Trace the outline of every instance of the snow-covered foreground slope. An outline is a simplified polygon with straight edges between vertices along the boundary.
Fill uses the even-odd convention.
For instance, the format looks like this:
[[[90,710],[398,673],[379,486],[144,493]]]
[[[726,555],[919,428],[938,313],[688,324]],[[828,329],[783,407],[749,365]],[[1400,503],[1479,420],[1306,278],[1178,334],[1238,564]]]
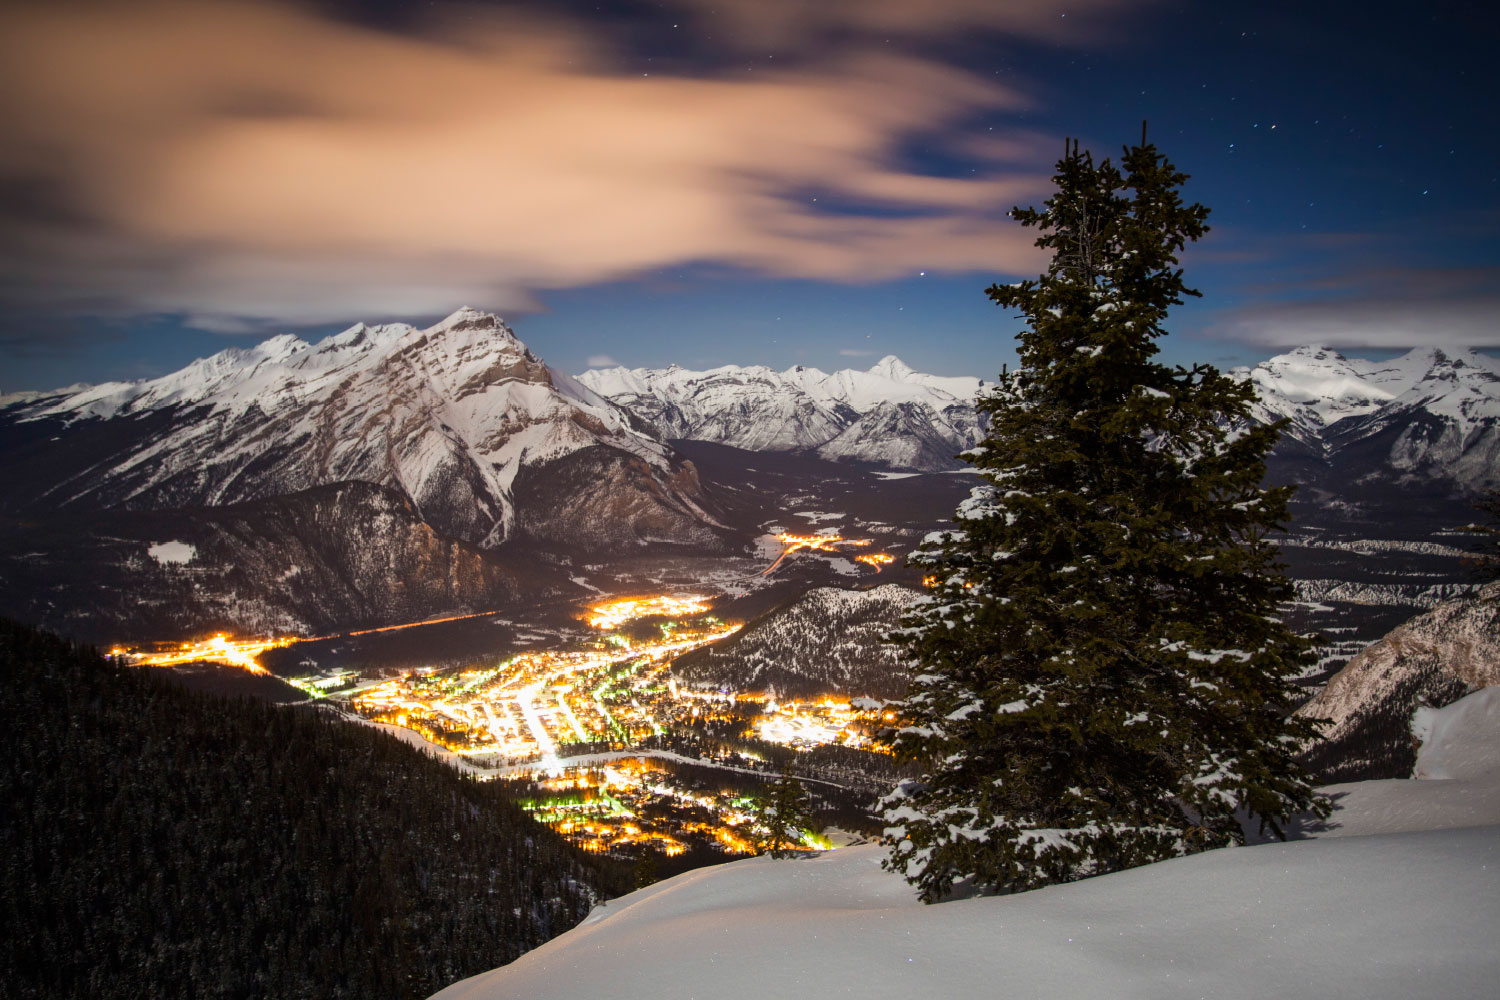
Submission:
[[[868,1000],[956,997],[1116,1000],[1120,998],[1489,998],[1500,980],[1500,824],[1500,690],[1488,689],[1421,720],[1427,739],[1419,764],[1451,776],[1440,780],[1369,782],[1333,788],[1339,809],[1319,839],[1221,850],[1025,894],[921,905],[903,880],[880,869],[883,847],[855,847],[787,862],[758,858],[685,874],[597,908],[582,925],[503,968],[456,984],[437,995],[445,1000],[499,1000],[512,997],[635,1000],[678,998],[858,997]]]
[[[1490,997],[1500,974],[1494,929],[1500,917],[1500,830],[1493,827],[1305,842],[1221,851],[1017,896],[964,900],[924,908],[903,882],[879,869],[885,851],[877,846],[855,847],[795,861],[750,860],[686,874],[608,904],[572,931],[503,968],[457,984],[437,994],[444,1000],[498,1000],[515,997],[632,1000],[698,997],[718,1000],[847,996],[874,1000],[937,997],[1036,998],[1331,998]]]

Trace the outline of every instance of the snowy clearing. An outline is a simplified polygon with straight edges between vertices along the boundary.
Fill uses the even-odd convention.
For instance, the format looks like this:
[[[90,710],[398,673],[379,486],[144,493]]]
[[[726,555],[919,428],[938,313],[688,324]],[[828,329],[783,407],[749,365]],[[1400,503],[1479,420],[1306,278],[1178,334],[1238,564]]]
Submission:
[[[161,565],[176,564],[186,564],[192,561],[197,555],[195,547],[187,543],[175,540],[156,544],[149,547],[147,553]]]

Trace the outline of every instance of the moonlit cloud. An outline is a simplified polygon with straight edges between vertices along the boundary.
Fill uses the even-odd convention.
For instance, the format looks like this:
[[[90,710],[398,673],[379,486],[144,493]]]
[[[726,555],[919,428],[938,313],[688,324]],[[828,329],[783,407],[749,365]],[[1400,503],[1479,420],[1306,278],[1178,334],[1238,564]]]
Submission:
[[[644,75],[615,64],[605,40],[581,25],[478,12],[407,37],[358,27],[291,4],[169,0],[113,4],[57,2],[8,5],[0,15],[0,53],[12,84],[0,90],[0,181],[7,196],[0,224],[7,299],[100,314],[181,313],[203,328],[238,331],[265,321],[304,323],[443,312],[462,301],[512,311],[535,309],[540,292],[629,277],[692,261],[726,265],[759,274],[839,281],[872,281],[925,271],[1028,272],[1038,267],[1031,234],[999,221],[1009,206],[1044,198],[1055,144],[1021,139],[967,149],[983,167],[970,179],[922,176],[895,165],[904,142],[937,141],[971,115],[1016,112],[1028,99],[1014,89],[923,59],[851,45],[831,60],[733,77]],[[747,2],[721,5],[724,18],[777,33],[810,17],[820,30],[886,30],[916,33],[980,26],[1034,38],[1061,38],[1053,5],[967,2],[897,3],[770,4],[758,20]],[[812,188],[872,211],[825,212],[806,194]],[[1094,0],[1079,11],[1117,6]]]
[[[1388,299],[1371,298],[1354,301],[1329,301],[1274,305],[1230,315],[1211,332],[1223,338],[1271,348],[1283,348],[1314,344],[1337,348],[1379,348],[1402,349],[1423,346],[1490,348],[1500,347],[1500,297],[1482,296],[1454,300]]]

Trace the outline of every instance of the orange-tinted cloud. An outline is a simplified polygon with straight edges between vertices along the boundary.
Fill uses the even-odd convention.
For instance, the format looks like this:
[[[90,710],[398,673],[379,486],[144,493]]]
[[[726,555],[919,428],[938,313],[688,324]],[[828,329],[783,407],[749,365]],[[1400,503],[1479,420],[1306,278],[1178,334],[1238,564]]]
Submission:
[[[970,143],[987,169],[970,180],[920,176],[894,165],[901,143],[948,130],[968,116],[1022,108],[1023,94],[930,61],[847,46],[836,60],[724,77],[647,75],[619,68],[604,40],[580,25],[470,13],[406,36],[355,26],[298,6],[218,0],[144,0],[133,4],[55,3],[9,5],[0,16],[0,52],[10,83],[0,90],[0,175],[13,195],[3,230],[5,268],[35,299],[130,311],[183,312],[228,329],[244,319],[305,321],[441,312],[460,302],[510,309],[530,307],[537,291],[619,278],[694,261],[726,264],[772,275],[848,281],[875,280],[923,270],[1029,271],[1037,266],[1030,235],[997,221],[1007,207],[1044,197],[1053,142]],[[807,17],[917,30],[905,3],[771,4],[769,18],[751,19],[749,1],[723,5],[724,17],[779,32]],[[949,27],[972,23],[1041,38],[1056,30],[1047,5],[942,1],[922,6]],[[873,207],[871,212],[824,212],[809,192]],[[34,211],[17,212],[14,191],[36,191]]]

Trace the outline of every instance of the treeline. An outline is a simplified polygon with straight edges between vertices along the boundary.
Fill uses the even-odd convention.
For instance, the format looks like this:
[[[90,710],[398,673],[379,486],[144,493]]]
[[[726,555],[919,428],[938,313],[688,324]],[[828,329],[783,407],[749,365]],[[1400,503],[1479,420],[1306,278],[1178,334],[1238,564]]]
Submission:
[[[95,653],[26,627],[0,620],[0,672],[7,723],[0,730],[0,931],[0,977],[6,996],[61,998],[421,998],[454,981],[504,963],[576,924],[597,900],[631,889],[628,869],[584,854],[526,816],[495,787],[475,782],[384,733],[331,719],[309,707],[289,708],[193,693],[150,671],[115,666]]]

